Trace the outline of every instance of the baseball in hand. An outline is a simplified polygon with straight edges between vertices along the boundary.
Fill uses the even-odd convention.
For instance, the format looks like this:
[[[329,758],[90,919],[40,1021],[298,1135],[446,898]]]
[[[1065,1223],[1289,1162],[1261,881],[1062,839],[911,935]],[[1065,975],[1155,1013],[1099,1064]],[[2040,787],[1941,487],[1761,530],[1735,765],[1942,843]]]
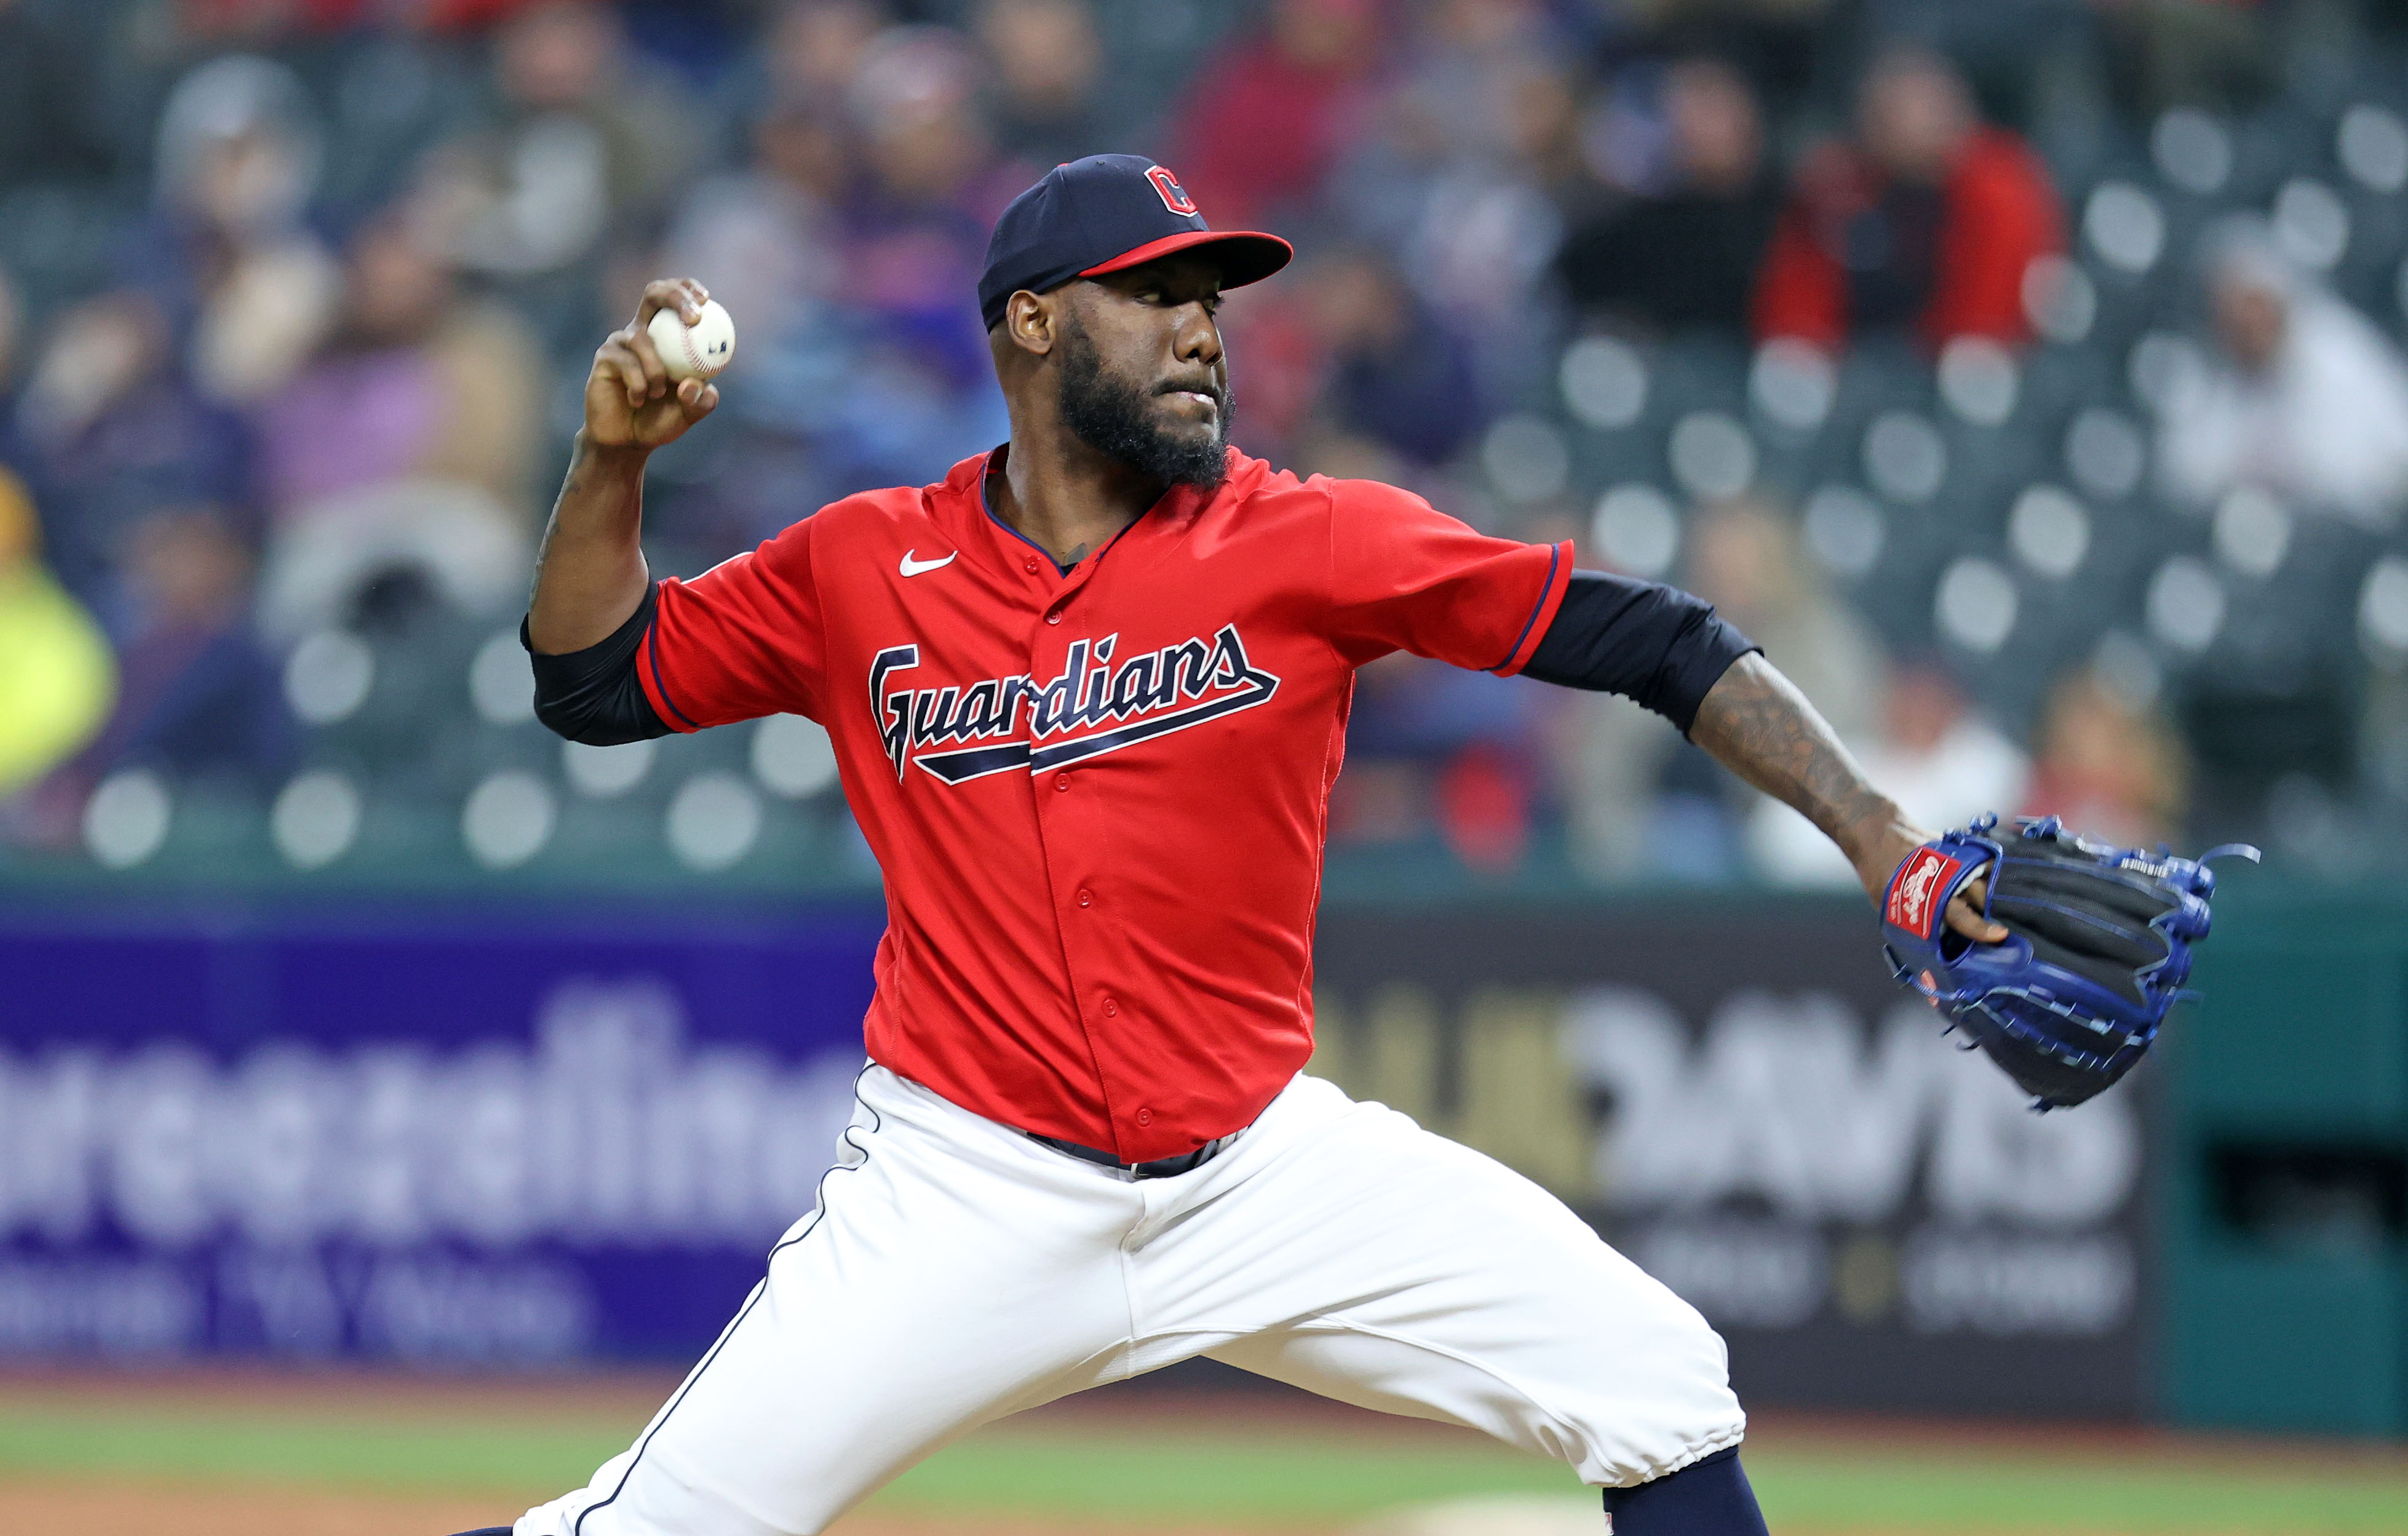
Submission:
[[[674,380],[709,380],[724,368],[735,355],[735,334],[731,315],[716,299],[705,302],[695,323],[688,327],[675,308],[663,308],[652,316],[647,331],[667,374]]]

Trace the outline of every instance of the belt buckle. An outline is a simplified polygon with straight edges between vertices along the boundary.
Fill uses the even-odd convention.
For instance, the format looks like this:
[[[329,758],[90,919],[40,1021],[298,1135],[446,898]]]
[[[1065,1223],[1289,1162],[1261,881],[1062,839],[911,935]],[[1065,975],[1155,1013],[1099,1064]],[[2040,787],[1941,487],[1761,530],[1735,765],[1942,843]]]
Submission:
[[[1022,1132],[1032,1140],[1067,1156],[1113,1170],[1136,1181],[1177,1176],[1197,1170],[1214,1158],[1241,1134],[1242,1130],[1215,1139],[1189,1153],[1131,1164],[1124,1163],[1109,1152],[1031,1131]]]
[[[1177,1176],[1198,1169],[1215,1158],[1233,1142],[1240,1132],[1233,1132],[1208,1142],[1190,1153],[1134,1165],[1126,1165],[1133,1178],[1145,1179]]]

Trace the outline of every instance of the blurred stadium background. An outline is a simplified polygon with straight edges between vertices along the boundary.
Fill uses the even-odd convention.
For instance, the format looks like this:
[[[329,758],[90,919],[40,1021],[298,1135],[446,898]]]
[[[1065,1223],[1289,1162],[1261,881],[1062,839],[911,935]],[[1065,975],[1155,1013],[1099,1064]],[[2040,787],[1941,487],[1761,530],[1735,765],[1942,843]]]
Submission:
[[[2408,832],[2408,4],[2346,0],[0,0],[0,1526],[12,1530],[435,1530],[487,1523],[583,1478],[713,1335],[826,1165],[858,1055],[878,886],[818,726],[798,719],[622,748],[564,747],[535,724],[516,619],[591,351],[652,274],[702,278],[742,334],[718,416],[654,464],[646,524],[655,571],[692,575],[853,488],[925,481],[1005,435],[971,292],[991,218],[1043,167],[1106,148],[1162,158],[1217,223],[1280,230],[1303,259],[1227,306],[1241,446],[1285,467],[1400,482],[1476,524],[1701,591],[1765,645],[1921,821],[2043,809],[2120,842],[2258,840],[2267,865],[2229,877],[2193,1007],[2129,1086],[2075,1113],[2035,1118],[1890,985],[1847,873],[1811,834],[1631,706],[1396,658],[1364,671],[1335,811],[1319,956],[1324,1070],[1541,1178],[1717,1322],[1760,1422],[1749,1457],[1777,1528],[1831,1531],[2408,1529],[2408,909],[2393,881]],[[1207,1371],[1183,1371],[953,1447],[850,1522],[855,1530],[1552,1532],[1597,1525],[1552,1471],[1428,1428],[1322,1410]]]

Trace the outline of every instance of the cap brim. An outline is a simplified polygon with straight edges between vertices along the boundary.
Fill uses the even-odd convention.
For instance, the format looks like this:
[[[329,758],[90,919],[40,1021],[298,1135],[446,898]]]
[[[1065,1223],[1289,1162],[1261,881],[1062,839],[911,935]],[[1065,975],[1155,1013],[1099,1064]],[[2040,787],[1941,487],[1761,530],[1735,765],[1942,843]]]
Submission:
[[[1293,259],[1293,246],[1281,237],[1261,232],[1186,231],[1149,242],[1081,272],[1080,277],[1093,277],[1123,270],[1177,252],[1210,246],[1221,264],[1223,288],[1227,289],[1256,282],[1278,272]]]

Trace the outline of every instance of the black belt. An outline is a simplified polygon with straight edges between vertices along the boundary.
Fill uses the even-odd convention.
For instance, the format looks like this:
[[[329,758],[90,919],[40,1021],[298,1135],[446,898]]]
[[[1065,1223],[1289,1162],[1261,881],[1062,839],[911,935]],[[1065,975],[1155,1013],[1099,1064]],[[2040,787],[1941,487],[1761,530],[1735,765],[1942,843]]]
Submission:
[[[1114,1153],[1032,1132],[1025,1132],[1030,1139],[1061,1153],[1095,1164],[1126,1172],[1134,1179],[1146,1180],[1181,1175],[1200,1167],[1212,1159],[1237,1139],[1238,1132],[1217,1139],[1190,1153],[1132,1164],[1121,1161]]]

